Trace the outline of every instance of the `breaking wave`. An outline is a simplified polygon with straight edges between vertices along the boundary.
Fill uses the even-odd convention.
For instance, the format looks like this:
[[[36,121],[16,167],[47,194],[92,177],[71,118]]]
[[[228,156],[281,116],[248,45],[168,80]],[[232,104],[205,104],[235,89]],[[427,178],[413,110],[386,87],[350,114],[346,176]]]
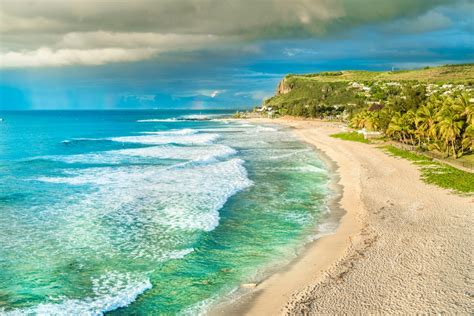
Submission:
[[[152,288],[150,280],[143,274],[134,274],[129,272],[121,273],[113,271],[91,280],[93,285],[91,296],[80,299],[63,299],[56,303],[46,303],[40,304],[34,307],[6,312],[0,310],[4,315],[28,315],[32,314],[41,315],[100,315],[127,306],[133,302],[139,295]]]

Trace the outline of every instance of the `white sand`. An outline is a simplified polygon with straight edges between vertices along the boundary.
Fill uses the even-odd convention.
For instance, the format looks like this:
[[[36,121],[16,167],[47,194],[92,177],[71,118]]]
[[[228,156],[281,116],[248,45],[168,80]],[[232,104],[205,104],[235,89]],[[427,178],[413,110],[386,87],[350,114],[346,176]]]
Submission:
[[[462,197],[421,181],[419,170],[408,161],[390,156],[374,146],[332,138],[328,135],[342,131],[341,127],[331,123],[285,119],[271,120],[253,119],[254,122],[269,122],[283,124],[293,127],[295,134],[322,151],[337,164],[343,193],[340,203],[346,214],[336,232],[315,242],[287,269],[276,274],[256,286],[251,297],[231,305],[216,308],[211,314],[237,314],[258,315],[295,314],[365,314],[369,313],[398,314],[431,313],[468,314],[474,312],[474,271],[473,267],[474,233],[474,201],[472,197]]]

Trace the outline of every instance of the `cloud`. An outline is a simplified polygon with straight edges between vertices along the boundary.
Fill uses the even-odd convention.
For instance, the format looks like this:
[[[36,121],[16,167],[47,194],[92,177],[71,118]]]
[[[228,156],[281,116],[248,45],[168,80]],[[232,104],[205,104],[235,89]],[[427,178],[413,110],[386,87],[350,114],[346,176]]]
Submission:
[[[218,40],[218,36],[210,35],[178,34],[166,34],[150,32],[116,32],[96,31],[94,32],[78,32],[68,33],[63,36],[56,46],[61,47],[76,48],[80,49],[89,48],[124,47],[130,48],[143,47],[151,47],[157,50],[164,51],[182,49],[190,49],[202,46]]]
[[[82,32],[99,30],[120,32],[129,31],[143,32],[148,31],[158,31],[162,33],[189,33],[229,35],[253,34],[256,30],[259,34],[266,28],[279,25],[290,26],[297,24],[309,25],[319,21],[326,21],[343,15],[342,0],[296,0],[292,1],[280,0],[265,0],[261,1],[245,0],[236,1],[222,0],[137,0],[133,1],[123,0],[108,1],[86,0],[69,0],[65,2],[57,0],[31,0],[27,1],[7,0],[2,0],[2,10],[5,16],[12,17],[5,31],[12,32],[21,32],[33,29],[32,19],[41,19],[45,23],[41,23],[41,30],[52,32],[75,31]]]
[[[406,33],[417,33],[428,32],[446,28],[450,27],[453,23],[451,19],[445,15],[440,12],[434,11],[430,11],[425,14],[409,19],[404,19],[398,20],[388,25],[386,29],[390,32],[396,31]]]
[[[179,98],[188,98],[199,97],[216,98],[218,95],[226,92],[226,90],[218,90],[203,89],[199,90],[193,91],[186,93],[187,92],[183,93],[174,94],[174,97]]]
[[[0,53],[0,68],[55,66],[76,65],[100,65],[108,63],[137,61],[151,58],[162,52],[191,50],[205,46],[217,40],[217,36],[205,35],[173,34],[145,33],[117,33],[99,31],[95,32],[75,33],[68,33],[62,36],[58,42],[48,47],[43,47],[33,50],[13,51]]]
[[[57,66],[76,65],[102,65],[107,63],[120,62],[128,62],[142,60],[149,58],[157,52],[153,49],[131,49],[113,48],[80,50],[76,49],[66,49],[52,50],[48,48],[41,48],[33,51],[23,52],[9,52],[0,54],[0,67],[4,68],[25,67]]]
[[[290,57],[301,56],[301,55],[306,56],[312,56],[317,55],[320,53],[317,51],[312,49],[294,48],[285,48],[283,52],[286,55]]]
[[[199,95],[206,96],[212,98],[214,98],[218,96],[220,94],[225,92],[225,90],[200,90],[197,92]]]
[[[2,41],[0,49],[0,67],[25,67],[79,65],[98,65],[115,62],[127,62],[153,58],[161,53],[191,51],[225,49],[232,53],[238,45],[242,54],[260,54],[259,46],[251,44],[259,40],[297,38],[329,37],[355,27],[399,20],[407,28],[411,28],[414,32],[448,25],[446,18],[440,21],[440,17],[425,14],[440,5],[449,5],[460,1],[444,0],[293,0],[238,0],[116,0],[112,2],[107,0],[31,0],[27,1],[3,0],[0,9],[0,34]]]

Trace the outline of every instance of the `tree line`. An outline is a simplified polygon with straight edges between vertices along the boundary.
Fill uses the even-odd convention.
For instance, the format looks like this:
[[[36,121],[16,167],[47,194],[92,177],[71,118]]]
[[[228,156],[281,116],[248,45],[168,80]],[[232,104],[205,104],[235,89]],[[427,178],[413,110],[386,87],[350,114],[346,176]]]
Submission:
[[[452,156],[456,158],[474,151],[474,104],[470,102],[469,95],[460,92],[449,95],[434,94],[428,97],[422,86],[412,88],[409,88],[403,96],[399,95],[388,100],[385,104],[374,109],[368,107],[353,115],[351,122],[352,127],[382,132],[387,136],[402,143],[417,146],[422,149],[438,151],[444,153],[447,157]]]

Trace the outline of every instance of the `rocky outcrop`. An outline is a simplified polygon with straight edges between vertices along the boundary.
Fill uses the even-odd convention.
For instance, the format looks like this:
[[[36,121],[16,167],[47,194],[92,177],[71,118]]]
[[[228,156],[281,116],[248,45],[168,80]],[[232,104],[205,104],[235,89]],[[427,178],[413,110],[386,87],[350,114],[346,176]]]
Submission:
[[[287,82],[285,77],[284,79],[279,82],[276,93],[277,95],[281,95],[289,93],[291,90],[291,88],[289,84]]]

